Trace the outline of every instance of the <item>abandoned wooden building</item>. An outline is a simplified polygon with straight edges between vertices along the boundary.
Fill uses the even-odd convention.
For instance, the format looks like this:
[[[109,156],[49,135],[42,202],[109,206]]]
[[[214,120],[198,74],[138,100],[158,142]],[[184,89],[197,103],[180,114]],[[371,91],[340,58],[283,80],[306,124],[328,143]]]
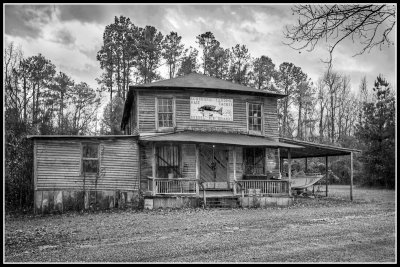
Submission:
[[[291,191],[291,159],[351,155],[355,150],[287,139],[279,137],[277,106],[277,100],[287,95],[265,90],[259,90],[208,76],[194,73],[189,75],[142,85],[130,86],[125,103],[121,126],[126,135],[112,136],[30,136],[34,143],[34,170],[35,212],[43,212],[55,209],[63,211],[80,208],[106,208],[127,206],[151,208],[165,207],[228,206],[242,206],[290,205],[293,199]],[[288,172],[283,174],[282,163],[285,159],[288,163]]]

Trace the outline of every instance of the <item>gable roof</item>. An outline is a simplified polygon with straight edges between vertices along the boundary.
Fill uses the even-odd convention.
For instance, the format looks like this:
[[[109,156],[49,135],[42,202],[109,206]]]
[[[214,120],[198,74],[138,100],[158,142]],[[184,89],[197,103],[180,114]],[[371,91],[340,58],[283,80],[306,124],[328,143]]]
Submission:
[[[221,79],[201,74],[195,73],[185,75],[170,79],[158,81],[152,83],[132,86],[130,87],[137,88],[157,88],[161,89],[166,88],[171,89],[169,88],[201,89],[218,90],[222,90],[242,92],[255,93],[270,96],[274,96],[280,98],[286,97],[288,95],[267,90],[261,90],[253,88]]]

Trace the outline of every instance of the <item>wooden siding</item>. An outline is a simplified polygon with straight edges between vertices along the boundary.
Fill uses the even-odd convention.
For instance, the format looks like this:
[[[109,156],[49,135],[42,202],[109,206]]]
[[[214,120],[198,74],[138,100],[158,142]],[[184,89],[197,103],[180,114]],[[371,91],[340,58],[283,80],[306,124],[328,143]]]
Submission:
[[[118,140],[102,140],[98,141],[99,145],[100,169],[99,175],[91,174],[82,175],[81,170],[81,146],[82,140],[51,140],[36,140],[35,159],[37,164],[36,169],[36,181],[35,188],[38,190],[138,190],[138,148],[135,140],[128,140],[124,139]],[[83,141],[88,143],[88,140]]]
[[[263,128],[263,134],[275,139],[279,138],[277,118],[277,99],[272,97],[248,96],[240,94],[234,94],[210,92],[206,93],[187,92],[180,90],[170,90],[160,91],[149,89],[143,90],[137,92],[137,102],[135,107],[138,112],[138,116],[129,118],[137,119],[140,132],[156,132],[156,116],[155,101],[156,97],[164,96],[169,97],[175,97],[175,107],[176,129],[181,130],[215,131],[228,132],[235,132],[244,134],[248,134],[247,127],[247,123],[246,102],[257,103],[263,104],[264,115]],[[190,120],[190,97],[198,97],[227,98],[233,99],[233,121],[216,121]]]

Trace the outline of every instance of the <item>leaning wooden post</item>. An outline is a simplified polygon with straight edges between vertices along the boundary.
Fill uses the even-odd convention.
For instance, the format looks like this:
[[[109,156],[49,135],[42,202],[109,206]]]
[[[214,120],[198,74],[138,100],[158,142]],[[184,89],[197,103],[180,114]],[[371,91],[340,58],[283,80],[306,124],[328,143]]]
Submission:
[[[196,195],[199,195],[199,189],[200,173],[200,163],[199,150],[199,146],[197,143],[195,146],[196,168],[196,181],[197,179],[196,186]]]
[[[326,165],[325,163],[326,169],[326,198],[328,195],[328,180],[329,182],[328,175],[328,156],[325,157],[325,161]]]
[[[287,151],[288,151],[288,182],[289,196],[291,196],[291,152],[289,147]]]
[[[353,153],[352,151],[350,155],[351,157],[351,174],[350,179],[351,177],[350,186],[350,200],[353,201]]]
[[[156,175],[156,150],[154,142],[152,144],[152,195],[155,195],[156,193],[156,185],[155,181]]]

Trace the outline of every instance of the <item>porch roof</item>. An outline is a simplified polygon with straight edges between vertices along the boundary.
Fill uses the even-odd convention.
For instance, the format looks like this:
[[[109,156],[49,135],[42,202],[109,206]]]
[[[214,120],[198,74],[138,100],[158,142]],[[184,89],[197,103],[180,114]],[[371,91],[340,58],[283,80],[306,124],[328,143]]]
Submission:
[[[303,148],[302,146],[284,143],[279,142],[267,137],[256,136],[252,136],[240,134],[227,133],[207,132],[184,131],[182,132],[171,133],[152,135],[140,136],[139,140],[146,142],[176,142],[197,143],[220,144],[228,145],[245,146],[255,146],[270,147],[295,148],[299,149]]]
[[[304,147],[301,149],[295,148],[291,149],[291,158],[304,158],[332,156],[338,156],[349,155],[353,152],[361,152],[361,150],[346,148],[330,145],[315,143],[287,138],[280,137],[278,141],[285,143]],[[288,158],[287,150],[281,150],[280,154],[282,158]]]

